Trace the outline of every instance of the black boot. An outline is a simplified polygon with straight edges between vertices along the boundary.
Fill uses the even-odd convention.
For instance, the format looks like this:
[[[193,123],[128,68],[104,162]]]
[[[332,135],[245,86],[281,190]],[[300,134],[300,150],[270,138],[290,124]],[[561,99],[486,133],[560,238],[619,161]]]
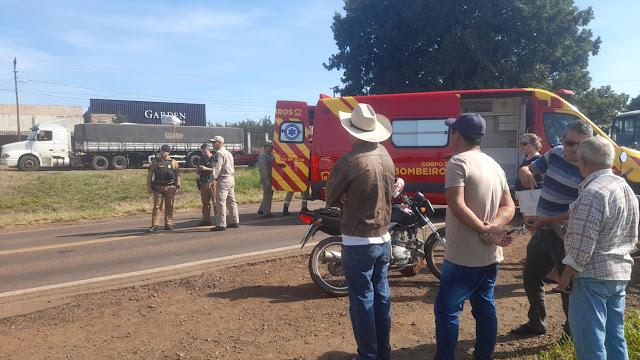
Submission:
[[[282,216],[289,216],[290,214],[289,210],[288,209],[288,205],[284,205],[283,209]]]

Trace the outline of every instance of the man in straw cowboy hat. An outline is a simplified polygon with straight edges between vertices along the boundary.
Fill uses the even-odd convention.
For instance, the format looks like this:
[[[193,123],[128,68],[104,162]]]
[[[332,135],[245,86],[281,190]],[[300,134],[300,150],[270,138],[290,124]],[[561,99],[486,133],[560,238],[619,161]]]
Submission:
[[[216,152],[212,164],[212,175],[216,182],[215,209],[215,227],[211,228],[211,231],[225,231],[227,227],[232,228],[239,228],[239,220],[238,209],[235,197],[235,192],[234,161],[233,156],[229,151],[224,148],[224,138],[221,136],[216,136],[210,140]],[[230,222],[228,226],[226,221],[227,209],[229,210]]]
[[[357,344],[357,360],[382,360],[390,358],[391,299],[387,276],[391,250],[390,235],[387,229],[391,219],[391,203],[394,190],[395,166],[388,152],[380,143],[391,137],[391,124],[387,118],[376,113],[369,104],[358,104],[351,113],[339,112],[342,127],[349,133],[352,144],[352,150],[340,158],[332,170],[326,186],[326,201],[328,205],[342,205],[341,229],[343,246],[342,255],[343,266],[349,290],[350,312],[353,329]]]

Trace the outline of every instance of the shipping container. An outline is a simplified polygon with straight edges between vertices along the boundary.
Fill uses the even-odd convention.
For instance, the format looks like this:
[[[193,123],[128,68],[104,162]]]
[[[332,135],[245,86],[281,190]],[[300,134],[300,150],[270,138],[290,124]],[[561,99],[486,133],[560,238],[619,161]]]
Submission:
[[[85,122],[97,122],[110,121],[117,116],[126,122],[141,124],[160,124],[163,115],[174,115],[183,122],[182,125],[189,126],[206,126],[205,104],[176,103],[104,99],[90,99],[90,106],[85,116]]]

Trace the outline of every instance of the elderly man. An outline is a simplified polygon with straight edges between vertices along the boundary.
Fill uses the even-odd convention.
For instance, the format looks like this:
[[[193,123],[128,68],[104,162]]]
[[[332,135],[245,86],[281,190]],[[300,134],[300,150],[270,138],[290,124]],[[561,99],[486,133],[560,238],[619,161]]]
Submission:
[[[213,159],[212,166],[212,175],[216,182],[216,189],[215,212],[216,226],[211,229],[211,231],[225,231],[227,227],[232,228],[239,228],[239,220],[238,209],[235,197],[234,159],[232,154],[224,148],[224,138],[221,136],[216,136],[210,140],[216,152]],[[231,223],[227,226],[226,219],[226,211],[228,207],[231,219]]]
[[[349,296],[349,309],[357,347],[357,360],[389,360],[390,356],[391,299],[387,276],[391,250],[388,228],[391,217],[391,204],[394,188],[395,166],[385,147],[379,144],[391,136],[391,124],[387,118],[375,112],[371,106],[366,104],[358,104],[351,113],[339,112],[342,127],[349,133],[352,144],[352,150],[339,159],[332,170],[326,186],[326,201],[328,205],[342,204],[341,228],[343,247],[342,254],[343,268],[347,281]]]
[[[535,175],[544,175],[544,179],[540,197],[537,207],[537,217],[526,219],[527,225],[533,235],[528,244],[523,273],[523,284],[530,306],[528,313],[528,322],[512,330],[511,333],[524,336],[541,335],[546,332],[546,315],[544,289],[544,282],[554,268],[561,272],[563,267],[562,260],[565,255],[563,242],[569,205],[577,198],[579,186],[583,179],[577,166],[577,148],[579,143],[593,136],[592,130],[589,124],[579,120],[575,120],[567,125],[562,144],[548,151],[541,157],[529,165],[519,169],[518,174],[520,180],[525,188],[535,189],[536,185]],[[568,295],[562,294],[562,303],[565,317],[568,313]],[[565,332],[569,332],[568,324],[564,323]]]
[[[602,137],[595,137],[581,142],[578,148],[578,165],[581,173],[585,178],[580,187],[580,195],[570,207],[567,233],[564,239],[566,255],[563,261],[565,265],[557,290],[569,293],[569,322],[578,359],[585,360],[628,359],[627,348],[624,335],[625,290],[632,271],[633,260],[630,254],[637,242],[639,214],[638,203],[634,193],[624,179],[613,174],[611,169],[615,153],[611,143]]]
[[[499,264],[503,259],[502,247],[510,244],[504,228],[514,216],[515,208],[504,171],[494,159],[481,151],[480,144],[486,128],[486,122],[479,114],[468,113],[447,121],[451,128],[450,144],[455,154],[447,163],[445,178],[445,193],[448,205],[445,221],[447,230],[447,243],[441,279],[434,307],[436,328],[436,360],[454,360],[459,330],[459,317],[466,299],[470,301],[473,315],[476,321],[476,339],[474,359],[492,359],[497,335],[497,319],[494,292]]]

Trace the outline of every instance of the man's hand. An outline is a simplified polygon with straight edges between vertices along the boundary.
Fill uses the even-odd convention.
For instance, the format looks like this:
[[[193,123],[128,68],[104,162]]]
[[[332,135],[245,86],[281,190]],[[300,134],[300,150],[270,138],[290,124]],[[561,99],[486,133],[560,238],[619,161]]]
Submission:
[[[535,232],[544,226],[549,224],[549,220],[547,217],[529,216],[525,216],[525,224],[527,228],[531,233]]]
[[[484,231],[480,234],[480,238],[485,244],[489,245],[496,244],[501,241],[506,235],[506,229],[501,226],[496,226],[488,222],[484,222]]]
[[[576,270],[569,266],[565,266],[564,270],[561,276],[557,287],[552,291],[556,292],[569,293],[571,290],[571,284],[577,273]]]
[[[528,166],[522,166],[518,171],[518,177],[522,185],[526,188],[530,188],[531,190],[535,190],[536,183],[534,174],[531,171]]]

